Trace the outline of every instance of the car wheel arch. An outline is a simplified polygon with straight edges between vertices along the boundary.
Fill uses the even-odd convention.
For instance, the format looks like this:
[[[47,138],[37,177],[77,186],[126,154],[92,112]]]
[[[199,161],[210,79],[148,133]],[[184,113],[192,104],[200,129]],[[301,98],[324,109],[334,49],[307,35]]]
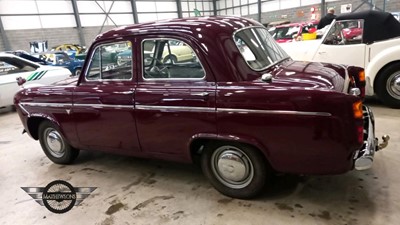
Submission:
[[[384,50],[380,52],[371,59],[369,63],[365,66],[365,70],[366,78],[370,80],[370,84],[374,89],[375,92],[375,82],[381,71],[386,67],[393,63],[399,62],[400,60],[398,60],[398,56],[400,52],[400,46],[395,46],[397,47],[391,47]]]
[[[28,118],[27,123],[27,125],[28,131],[32,138],[34,138],[34,140],[38,140],[39,138],[39,127],[41,123],[45,121],[49,121],[56,125],[57,127],[64,136],[64,132],[62,130],[60,125],[57,121],[50,117],[46,117],[42,115],[32,115]]]
[[[374,92],[383,103],[387,106],[394,108],[400,108],[400,95],[398,91],[398,88],[394,87],[397,84],[391,83],[395,81],[392,79],[398,79],[400,71],[400,59],[389,63],[383,67],[378,73],[374,82],[374,86],[373,88]],[[390,87],[387,86],[390,85]]]
[[[274,167],[269,156],[270,155],[268,149],[256,140],[232,135],[213,135],[215,136],[207,135],[198,135],[190,141],[189,147],[191,160],[194,164],[198,164],[200,161],[202,151],[207,144],[218,142],[225,143],[230,143],[248,146],[259,151],[264,157],[264,159],[273,169]]]
[[[376,93],[377,81],[379,76],[383,75],[383,73],[387,68],[392,66],[393,65],[398,64],[400,69],[400,60],[395,60],[387,63],[377,71],[375,76],[373,80],[373,83],[374,93]]]

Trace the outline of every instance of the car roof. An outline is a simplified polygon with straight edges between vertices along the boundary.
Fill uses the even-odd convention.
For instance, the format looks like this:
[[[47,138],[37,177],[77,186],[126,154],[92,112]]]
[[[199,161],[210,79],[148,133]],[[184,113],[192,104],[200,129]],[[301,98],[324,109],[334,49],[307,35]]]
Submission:
[[[96,42],[105,39],[113,39],[124,36],[142,34],[159,33],[171,33],[178,32],[183,34],[187,33],[194,37],[199,36],[196,34],[201,34],[202,37],[214,37],[220,34],[231,34],[239,29],[252,26],[259,26],[263,27],[262,24],[252,19],[232,16],[215,16],[211,17],[200,17],[176,19],[172,19],[125,26],[116,28],[98,35],[95,39]]]
[[[336,18],[337,21],[345,20],[362,19],[364,20],[363,41],[368,44],[374,42],[388,39],[398,37],[400,36],[400,25],[399,21],[395,19],[391,13],[369,10],[368,11],[364,11],[346,14],[341,15]]]

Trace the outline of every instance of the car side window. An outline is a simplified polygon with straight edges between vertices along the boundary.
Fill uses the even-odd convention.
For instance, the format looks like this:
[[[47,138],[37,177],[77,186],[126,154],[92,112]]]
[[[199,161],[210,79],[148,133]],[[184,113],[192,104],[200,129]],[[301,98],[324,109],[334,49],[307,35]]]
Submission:
[[[362,20],[345,20],[343,21],[336,21],[335,23],[330,29],[323,43],[329,45],[345,45],[358,44],[362,43],[363,39],[363,35],[364,21]]]
[[[188,44],[182,41],[174,39],[156,39],[152,40],[146,40],[142,42],[143,76],[146,79],[203,79],[205,76],[205,72],[196,54]]]
[[[2,61],[0,61],[0,75],[6,75],[12,73],[16,72],[15,71],[19,72],[17,67],[14,66]]]
[[[34,71],[37,69],[27,64],[20,62],[18,63],[11,58],[9,59],[0,59],[0,76],[9,74],[27,72]]]
[[[128,80],[132,79],[132,53],[131,42],[126,41],[124,42],[120,42],[102,45],[97,47],[95,51],[90,60],[90,65],[86,75],[86,80]]]

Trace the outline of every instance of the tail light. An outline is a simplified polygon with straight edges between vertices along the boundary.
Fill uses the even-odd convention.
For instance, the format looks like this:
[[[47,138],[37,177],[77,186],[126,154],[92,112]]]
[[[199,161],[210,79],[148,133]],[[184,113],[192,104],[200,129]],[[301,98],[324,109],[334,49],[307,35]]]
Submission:
[[[358,119],[362,119],[363,117],[362,101],[357,101],[353,103],[353,112],[354,118]]]
[[[358,142],[361,144],[362,142],[363,144],[364,136],[363,118],[363,108],[362,101],[360,100],[355,102],[354,102],[352,107],[353,109],[353,115],[355,119],[359,119],[358,120],[356,123],[356,128]]]
[[[360,87],[359,87],[361,92],[360,97],[364,98],[365,96],[365,84],[366,86],[365,77],[365,73],[364,69],[360,71],[359,71],[358,75],[360,84],[359,83]]]

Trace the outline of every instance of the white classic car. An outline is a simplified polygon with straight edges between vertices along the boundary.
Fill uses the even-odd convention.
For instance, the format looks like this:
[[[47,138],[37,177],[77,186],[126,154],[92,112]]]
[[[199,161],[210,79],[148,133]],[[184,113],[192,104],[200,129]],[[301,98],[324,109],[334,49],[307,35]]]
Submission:
[[[13,98],[15,94],[20,88],[17,83],[17,78],[20,77],[26,79],[25,87],[35,85],[47,85],[67,78],[71,76],[71,72],[67,69],[62,67],[46,66],[41,65],[30,61],[15,55],[7,53],[0,53],[0,108],[8,106],[13,105]]]
[[[359,66],[365,68],[366,78],[366,95],[372,96],[376,94],[386,105],[396,108],[400,108],[400,23],[389,13],[373,11],[362,12],[346,14],[338,16],[332,23],[323,37],[316,40],[285,43],[280,44],[283,49],[294,59],[308,61],[324,62]]]

